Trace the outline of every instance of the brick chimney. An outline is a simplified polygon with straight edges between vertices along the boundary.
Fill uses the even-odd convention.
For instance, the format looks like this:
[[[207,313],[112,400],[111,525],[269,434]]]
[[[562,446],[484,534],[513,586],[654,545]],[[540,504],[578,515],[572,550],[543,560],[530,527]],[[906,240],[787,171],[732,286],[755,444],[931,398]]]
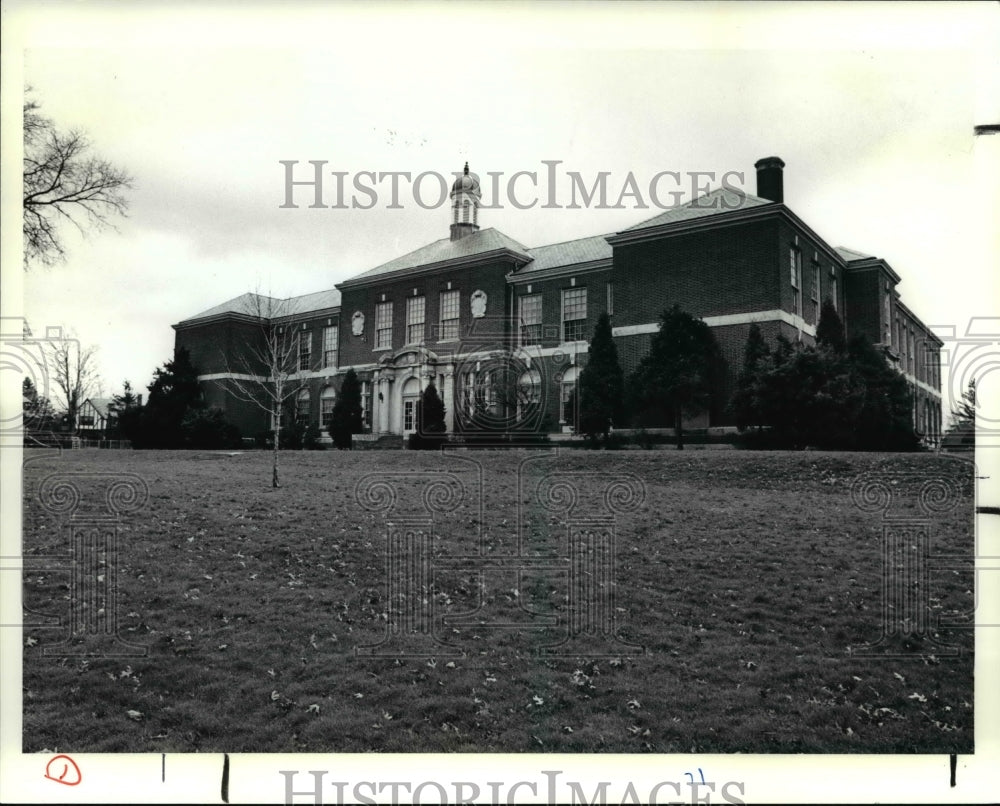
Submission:
[[[786,163],[779,157],[773,156],[758,160],[755,164],[757,172],[757,195],[762,198],[779,203],[783,203],[783,169]]]

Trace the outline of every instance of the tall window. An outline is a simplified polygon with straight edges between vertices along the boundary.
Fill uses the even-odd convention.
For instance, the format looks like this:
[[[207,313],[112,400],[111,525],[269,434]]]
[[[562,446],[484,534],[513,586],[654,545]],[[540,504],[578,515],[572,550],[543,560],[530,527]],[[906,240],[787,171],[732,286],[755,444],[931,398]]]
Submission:
[[[606,285],[606,310],[609,317],[614,315],[614,293],[613,295],[614,288],[613,283],[609,282]]]
[[[406,327],[406,344],[415,344],[423,341],[424,337],[425,311],[425,296],[407,298]]]
[[[302,389],[297,396],[296,405],[296,422],[302,424],[308,424],[310,411],[310,395],[308,389]]]
[[[329,326],[324,328],[323,335],[323,367],[335,367],[337,363],[338,341],[339,343],[338,328],[335,326]]]
[[[440,292],[440,319],[439,340],[451,340],[459,338],[459,290],[453,290]]]
[[[375,350],[387,349],[391,349],[392,343],[392,302],[378,303],[376,307],[375,338]]]
[[[577,405],[577,394],[576,394],[578,371],[577,367],[573,366],[566,370],[562,377],[561,386],[561,419],[564,424],[572,426],[575,430],[576,425]]]
[[[820,316],[821,282],[821,271],[818,263],[813,263],[811,298],[814,304],[814,312],[815,322],[818,326]]]
[[[891,343],[891,297],[887,288],[884,298],[884,304],[883,327],[885,335],[883,340],[887,343]]]
[[[326,386],[321,393],[321,422],[324,428],[329,429],[332,422],[332,417],[336,399],[336,394],[335,389],[331,386]]]
[[[541,375],[537,369],[530,369],[522,374],[518,381],[517,388],[516,410],[518,421],[522,421],[535,413],[541,399]]]
[[[461,397],[464,413],[471,418],[475,411],[475,372],[470,370],[469,372],[465,373],[462,379],[462,393]]]
[[[801,266],[801,252],[795,248],[790,248],[790,281],[793,291],[793,311],[796,315],[801,317],[802,313],[802,296],[801,281],[802,277]]]
[[[298,366],[299,370],[309,370],[311,362],[311,332],[304,331],[299,334],[299,359]]]
[[[361,382],[361,394],[362,422],[366,428],[371,428],[371,388],[368,381]]]
[[[839,303],[838,298],[839,294],[838,289],[838,281],[835,267],[831,268],[830,277],[830,294],[833,306],[835,310],[839,310]]]
[[[540,294],[520,296],[519,303],[520,345],[525,346],[539,344],[542,336],[542,298]]]
[[[586,333],[585,329],[587,313],[587,304],[586,287],[576,288],[562,289],[562,306],[563,340],[567,342],[586,339]]]

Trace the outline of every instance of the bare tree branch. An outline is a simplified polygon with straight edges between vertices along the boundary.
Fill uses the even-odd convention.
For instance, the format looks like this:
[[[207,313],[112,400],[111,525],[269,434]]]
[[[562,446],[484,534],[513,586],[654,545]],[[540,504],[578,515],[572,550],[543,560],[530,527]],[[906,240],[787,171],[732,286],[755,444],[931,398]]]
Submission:
[[[223,354],[228,376],[227,384],[234,397],[257,406],[268,414],[274,434],[272,474],[272,488],[279,488],[278,454],[280,447],[281,419],[285,404],[299,393],[303,383],[298,379],[301,330],[293,320],[293,312],[288,300],[281,300],[259,293],[251,293],[247,308],[243,312],[255,320],[258,330],[253,339],[246,342],[236,351],[235,360],[231,362],[228,355]]]
[[[76,431],[78,411],[83,402],[92,395],[100,382],[96,365],[97,347],[92,345],[85,347],[75,338],[71,337],[47,342],[46,357],[48,371],[58,393],[57,402],[65,408],[67,421],[72,432]]]
[[[34,264],[51,265],[65,257],[65,248],[58,229],[59,221],[68,220],[82,233],[89,227],[100,229],[111,225],[111,219],[127,215],[128,203],[124,192],[132,187],[132,178],[127,172],[107,161],[90,154],[90,142],[78,131],[60,132],[52,121],[39,113],[37,102],[26,99],[23,108],[24,155],[23,162],[23,213],[24,269]]]

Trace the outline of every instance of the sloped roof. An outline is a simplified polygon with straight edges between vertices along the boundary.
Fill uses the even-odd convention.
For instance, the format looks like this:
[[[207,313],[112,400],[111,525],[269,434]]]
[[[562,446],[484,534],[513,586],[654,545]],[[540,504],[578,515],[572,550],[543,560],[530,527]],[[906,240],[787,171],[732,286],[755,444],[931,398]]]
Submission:
[[[255,317],[269,313],[275,317],[298,315],[317,310],[339,307],[341,299],[339,290],[331,289],[300,296],[280,299],[249,292],[182,320],[185,323],[231,313]]]
[[[107,417],[110,403],[111,405],[112,399],[110,398],[88,398],[84,403],[90,403],[93,408],[103,417]]]
[[[737,189],[720,187],[685,204],[668,210],[648,220],[627,228],[621,232],[629,232],[731,212],[735,210],[756,207],[776,203]]]
[[[834,249],[845,261],[850,262],[860,260],[875,259],[875,256],[859,252],[842,246],[839,246]]]
[[[519,274],[602,260],[610,260],[612,256],[612,247],[608,242],[605,235],[598,235],[554,244],[531,248],[529,252],[534,260],[518,270]]]
[[[526,260],[530,260],[529,250],[522,244],[492,227],[453,241],[449,238],[438,240],[400,257],[355,276],[346,281],[342,285],[400,271],[427,266],[451,260],[474,256],[500,250],[508,250],[521,256]]]
[[[237,313],[254,316],[257,311],[265,308],[267,298],[253,293],[246,293],[237,297],[203,311],[182,321],[188,321],[207,318],[227,313]]]
[[[285,308],[283,315],[296,315],[312,311],[338,307],[341,303],[341,294],[336,288],[281,300],[279,305]]]

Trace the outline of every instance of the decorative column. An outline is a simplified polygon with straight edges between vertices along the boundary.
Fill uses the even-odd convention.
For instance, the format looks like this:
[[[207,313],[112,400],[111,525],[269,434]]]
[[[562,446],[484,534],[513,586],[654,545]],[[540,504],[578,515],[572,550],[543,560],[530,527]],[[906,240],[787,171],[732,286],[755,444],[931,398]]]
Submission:
[[[442,396],[446,409],[445,418],[446,428],[449,433],[454,433],[455,417],[455,408],[457,404],[454,393],[454,369],[451,364],[444,369],[443,377]]]
[[[379,397],[381,390],[381,379],[380,374],[377,370],[372,376],[371,415],[371,421],[372,433],[376,436],[381,433],[381,410],[382,406]]]

